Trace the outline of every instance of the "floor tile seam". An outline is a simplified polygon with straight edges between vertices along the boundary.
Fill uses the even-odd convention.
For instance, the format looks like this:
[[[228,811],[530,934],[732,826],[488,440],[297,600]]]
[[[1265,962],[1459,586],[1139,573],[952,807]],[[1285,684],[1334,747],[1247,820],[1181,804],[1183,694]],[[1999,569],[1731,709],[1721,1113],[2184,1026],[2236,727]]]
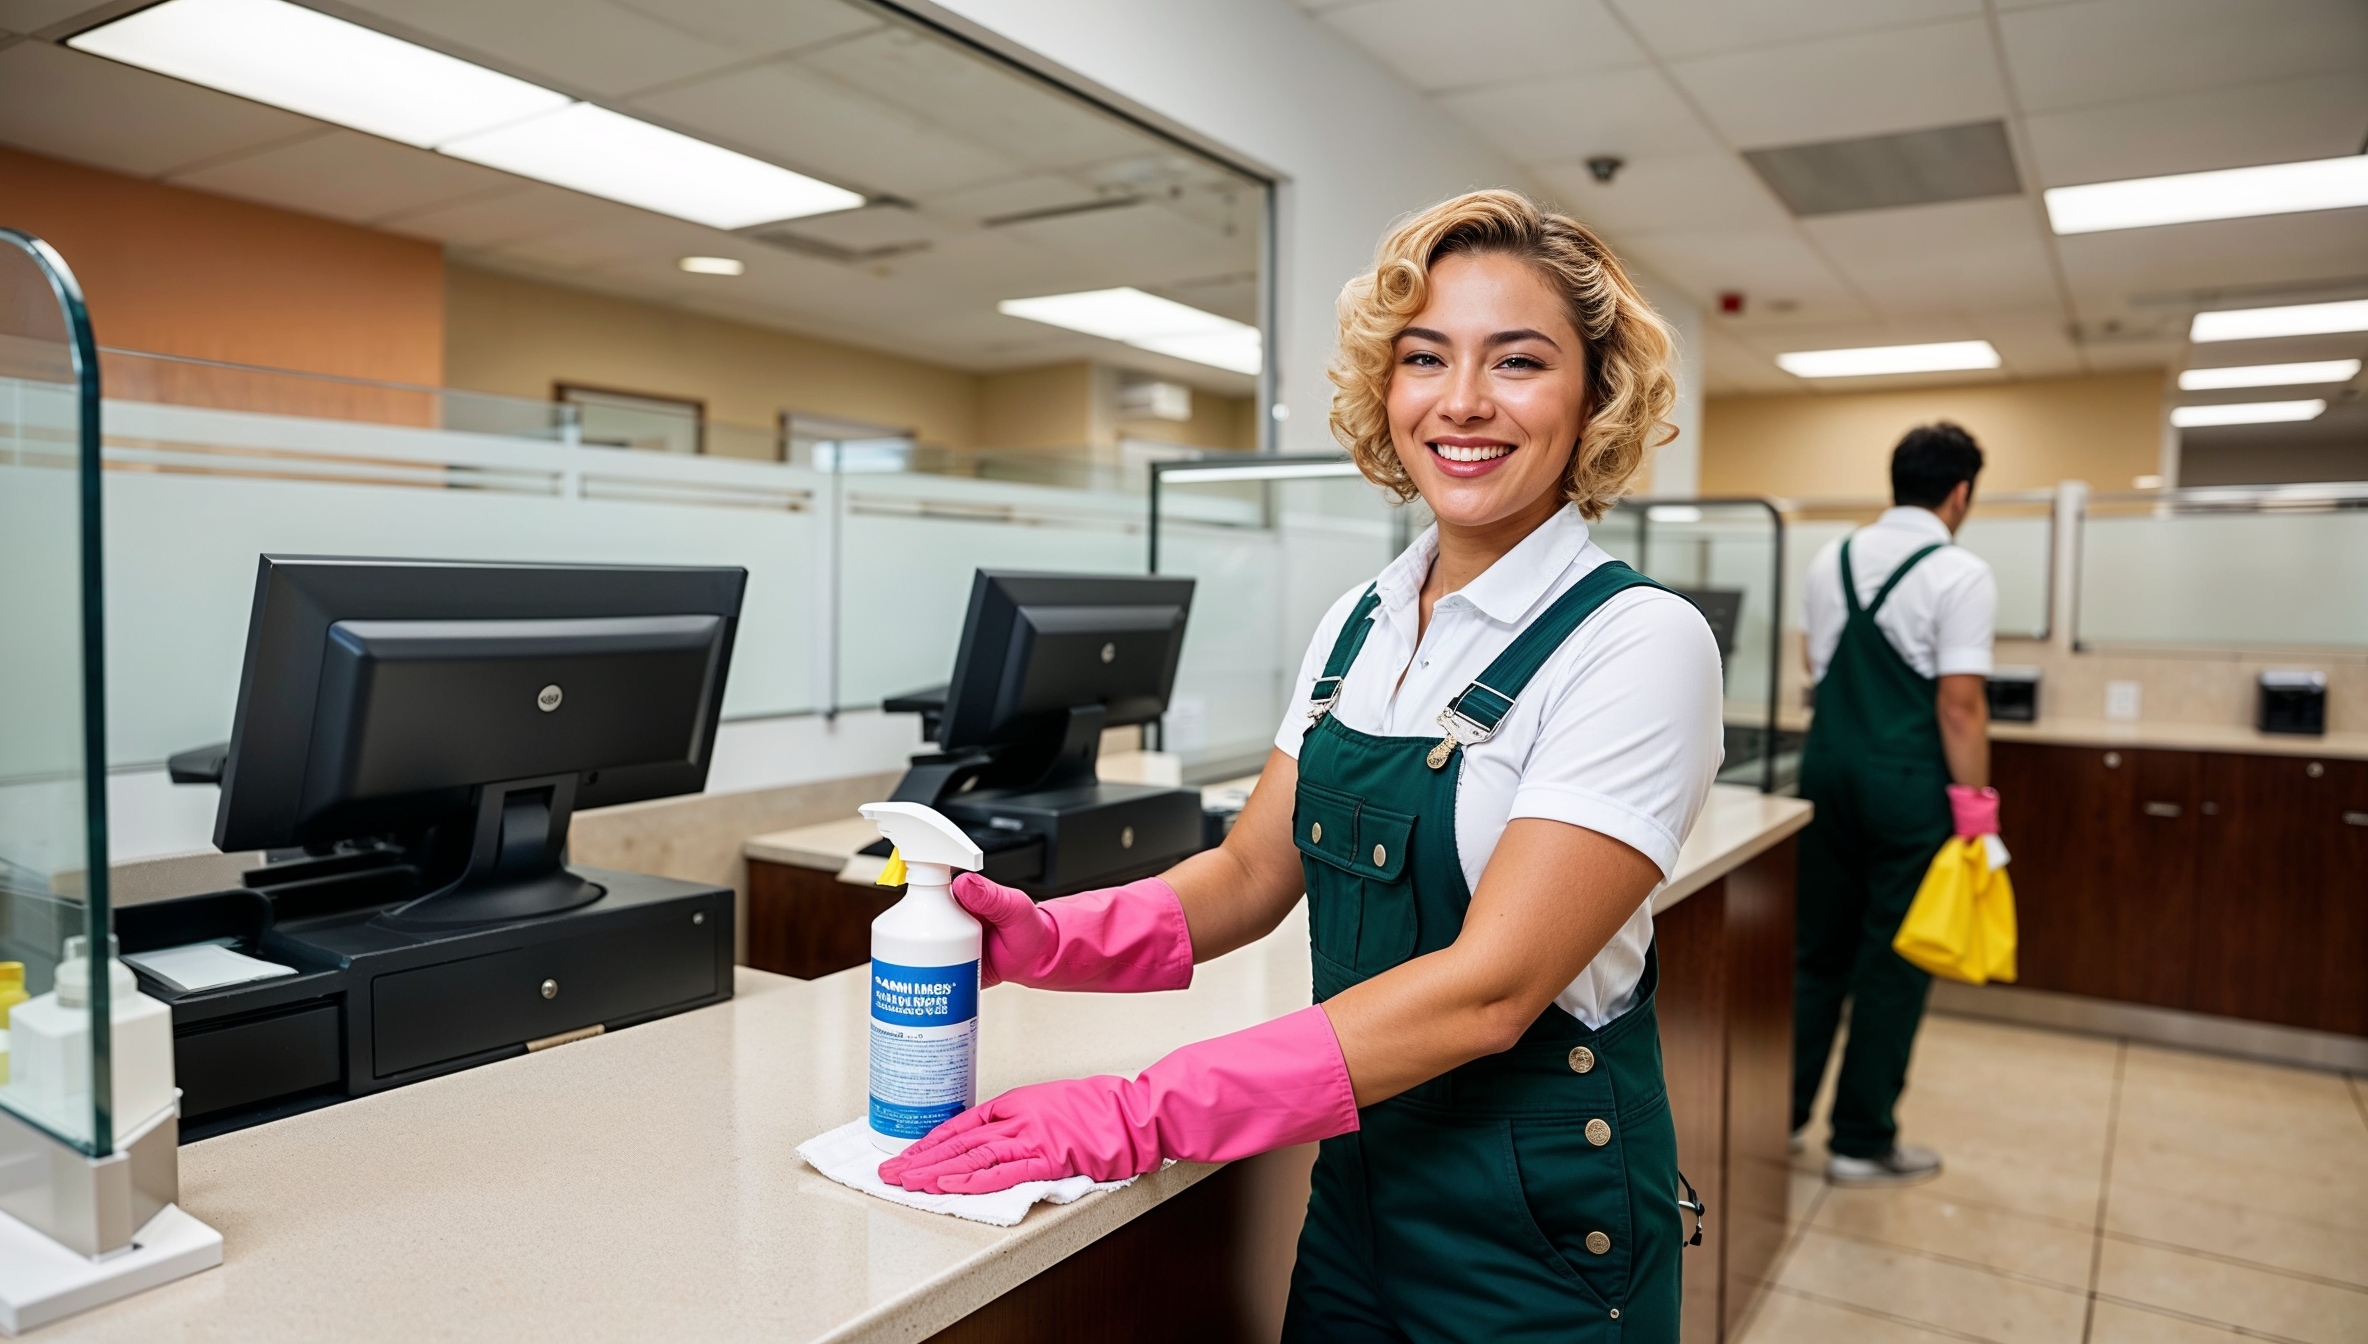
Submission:
[[[2243,1214],[2259,1214],[2321,1232],[2349,1236],[2368,1236],[2368,1226],[2334,1222],[2304,1214],[2291,1209],[2200,1194],[2125,1177],[2125,1182],[2146,1194],[2174,1200],[2183,1206],[2208,1206],[2213,1209]],[[2110,1217],[2106,1225],[2110,1231]]]
[[[2368,1079],[2359,1075],[2345,1074],[2347,1085],[2355,1103],[2355,1107],[2364,1126],[2368,1126]]]
[[[1768,1268],[1764,1284],[1771,1289],[1778,1285],[1809,1226],[1821,1209],[1830,1191],[1830,1186],[1820,1185],[1807,1210],[1797,1225],[1787,1229],[1778,1253]]]
[[[2130,1042],[2124,1038],[2117,1041],[2114,1058],[2113,1078],[2107,1115],[2104,1151],[2091,1237],[2091,1254],[2081,1332],[2081,1344],[2089,1344],[2094,1331],[2095,1311],[2099,1296],[2105,1229],[2109,1215],[2113,1176],[2113,1165],[2120,1122],[2120,1109],[2126,1082]]]
[[[2003,1344],[1991,1338],[1924,1321],[1788,1285],[1770,1284],[1769,1291],[1866,1317],[1885,1321],[1943,1338],[1964,1341],[1968,1344]]]
[[[2022,1221],[2037,1223],[2069,1231],[2088,1233],[2096,1229],[2091,1223],[2033,1211],[1981,1198],[1939,1193],[1928,1185],[1900,1190],[1895,1193],[1913,1197],[1921,1202],[1941,1202],[1962,1206],[1982,1212],[2003,1214]]]
[[[2126,1309],[2226,1331],[2241,1337],[2269,1341],[2273,1344],[2313,1344],[2313,1342],[2257,1329],[2160,1305],[2111,1294],[2096,1294],[2098,1301]]]
[[[2135,1236],[2125,1233],[2108,1232],[2104,1234],[2109,1240],[2247,1269],[2284,1278],[2368,1296],[2368,1284],[2343,1280],[2216,1252]]]
[[[2080,1285],[2045,1279],[2034,1275],[1904,1243],[1822,1228],[1807,1229],[1835,1239],[1910,1255],[1927,1260],[2074,1295],[2081,1295],[2085,1290]]]

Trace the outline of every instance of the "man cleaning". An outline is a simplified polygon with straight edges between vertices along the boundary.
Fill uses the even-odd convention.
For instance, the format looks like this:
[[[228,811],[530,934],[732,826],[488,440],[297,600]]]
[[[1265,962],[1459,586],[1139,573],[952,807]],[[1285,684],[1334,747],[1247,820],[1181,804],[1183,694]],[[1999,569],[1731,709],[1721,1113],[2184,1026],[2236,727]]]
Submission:
[[[1795,1047],[1792,1124],[1798,1149],[1848,1000],[1850,1023],[1830,1114],[1828,1181],[1837,1185],[1905,1185],[1938,1176],[1942,1159],[1930,1149],[1899,1144],[1895,1114],[1931,977],[1896,954],[1891,945],[1931,860],[1951,835],[1995,832],[1998,795],[1988,787],[1987,699],[1997,592],[1988,563],[1951,542],[1969,510],[1984,454],[1962,427],[1944,421],[1910,430],[1893,450],[1890,467],[1894,504],[1873,523],[1823,548],[1811,562],[1806,585],[1806,650],[1816,709],[1801,763],[1800,791],[1817,809],[1801,840],[1796,938]]]

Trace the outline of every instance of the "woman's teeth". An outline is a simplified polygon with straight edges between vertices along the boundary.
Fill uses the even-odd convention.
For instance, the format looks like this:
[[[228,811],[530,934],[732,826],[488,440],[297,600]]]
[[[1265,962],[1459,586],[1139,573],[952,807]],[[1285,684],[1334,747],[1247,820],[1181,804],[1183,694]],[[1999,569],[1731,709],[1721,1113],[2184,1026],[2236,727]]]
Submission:
[[[1492,460],[1508,454],[1513,450],[1507,445],[1467,446],[1434,443],[1430,445],[1435,453],[1448,460],[1460,462],[1475,462]]]

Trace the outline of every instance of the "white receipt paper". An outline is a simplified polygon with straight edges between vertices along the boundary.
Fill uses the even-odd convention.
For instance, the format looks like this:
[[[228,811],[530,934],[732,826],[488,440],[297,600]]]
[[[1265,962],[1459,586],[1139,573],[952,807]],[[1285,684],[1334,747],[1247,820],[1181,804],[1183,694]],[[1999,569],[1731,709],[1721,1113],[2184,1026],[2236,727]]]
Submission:
[[[802,1143],[797,1150],[800,1157],[828,1178],[843,1185],[901,1205],[1004,1227],[1017,1225],[1036,1202],[1067,1204],[1092,1191],[1119,1189],[1133,1180],[1098,1184],[1082,1174],[1055,1181],[1026,1182],[998,1192],[977,1195],[916,1193],[887,1183],[878,1176],[879,1165],[890,1155],[873,1146],[867,1123],[861,1118]]]
[[[293,968],[250,957],[213,942],[123,956],[121,960],[147,972],[183,992],[194,992],[297,974]]]

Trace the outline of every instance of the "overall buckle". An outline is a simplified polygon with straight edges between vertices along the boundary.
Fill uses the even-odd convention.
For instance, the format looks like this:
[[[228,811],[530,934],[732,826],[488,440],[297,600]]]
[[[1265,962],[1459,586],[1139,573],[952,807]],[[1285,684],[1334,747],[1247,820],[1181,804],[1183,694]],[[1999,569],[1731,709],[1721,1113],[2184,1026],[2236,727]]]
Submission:
[[[1437,717],[1437,723],[1447,734],[1431,750],[1426,757],[1428,767],[1435,770],[1443,768],[1456,749],[1473,747],[1494,736],[1495,726],[1483,724],[1469,717],[1451,705]]]

